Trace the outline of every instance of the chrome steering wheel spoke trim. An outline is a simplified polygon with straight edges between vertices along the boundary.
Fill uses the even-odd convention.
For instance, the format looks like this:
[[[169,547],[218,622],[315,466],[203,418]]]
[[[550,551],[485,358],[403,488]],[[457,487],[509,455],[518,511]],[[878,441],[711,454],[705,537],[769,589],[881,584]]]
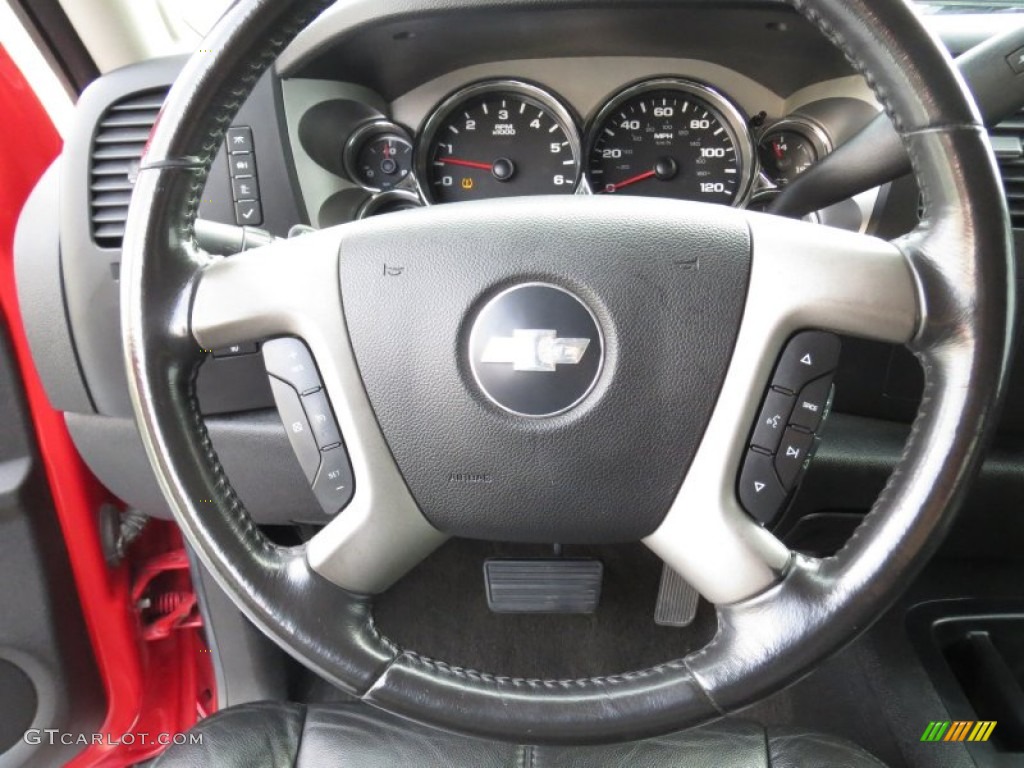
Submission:
[[[351,460],[355,483],[354,496],[348,506],[306,544],[306,556],[312,569],[344,590],[360,594],[375,594],[384,591],[447,538],[427,522],[410,493],[380,429],[364,389],[346,329],[339,282],[339,262],[343,239],[342,228],[333,228],[209,262],[199,275],[191,311],[191,330],[197,342],[206,349],[281,336],[294,336],[303,339],[310,349],[335,412]]]
[[[745,310],[729,367],[714,412],[684,482],[662,524],[643,542],[709,600],[717,604],[731,604],[765,591],[780,578],[792,561],[792,553],[773,535],[751,519],[742,509],[736,495],[737,478],[756,412],[785,341],[798,331],[814,328],[895,343],[908,343],[916,337],[923,317],[923,302],[912,265],[897,246],[872,237],[757,213],[746,213],[752,236],[752,265]]]

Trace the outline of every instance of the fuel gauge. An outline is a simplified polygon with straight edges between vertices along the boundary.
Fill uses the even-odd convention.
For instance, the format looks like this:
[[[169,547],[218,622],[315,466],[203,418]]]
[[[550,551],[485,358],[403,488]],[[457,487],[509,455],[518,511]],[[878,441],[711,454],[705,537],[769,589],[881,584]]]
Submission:
[[[774,124],[762,135],[758,149],[762,171],[777,187],[783,187],[818,161],[831,150],[831,143],[827,135],[817,124],[803,119],[787,119]]]
[[[351,180],[368,190],[378,192],[395,189],[412,174],[413,158],[412,144],[408,135],[401,127],[387,121],[376,121],[362,126],[353,133],[346,145],[344,162],[346,170]]]

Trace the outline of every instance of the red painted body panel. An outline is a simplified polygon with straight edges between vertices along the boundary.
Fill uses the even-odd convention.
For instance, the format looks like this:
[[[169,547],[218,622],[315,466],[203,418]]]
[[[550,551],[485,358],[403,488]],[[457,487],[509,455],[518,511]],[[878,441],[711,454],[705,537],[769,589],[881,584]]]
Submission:
[[[106,690],[107,714],[102,727],[103,743],[88,746],[71,764],[77,767],[131,765],[161,752],[162,744],[141,742],[137,734],[179,733],[194,725],[199,711],[210,711],[215,701],[210,660],[199,628],[178,629],[162,640],[143,642],[139,613],[130,598],[134,564],[154,555],[182,547],[175,525],[153,522],[122,565],[111,569],[104,559],[97,526],[98,505],[112,500],[81,460],[69,436],[62,414],[51,407],[34,366],[20,316],[13,266],[13,235],[20,210],[38,179],[61,151],[61,139],[31,88],[4,49],[0,48],[0,153],[0,304],[13,341],[39,447],[65,539],[89,635],[98,668]]]

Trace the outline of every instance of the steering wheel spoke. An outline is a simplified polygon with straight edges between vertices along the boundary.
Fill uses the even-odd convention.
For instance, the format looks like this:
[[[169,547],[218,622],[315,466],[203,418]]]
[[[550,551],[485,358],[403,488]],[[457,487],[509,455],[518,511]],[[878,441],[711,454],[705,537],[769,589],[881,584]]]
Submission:
[[[854,336],[901,344],[912,341],[923,321],[917,280],[906,256],[892,243],[869,236],[780,217],[749,213],[748,218],[753,237],[753,261],[745,315],[735,353],[749,355],[745,341],[759,345],[771,365],[782,343],[798,329],[816,328]]]
[[[191,327],[194,337],[203,348],[213,349],[243,342],[285,335],[299,336],[308,339],[337,323],[341,317],[338,265],[341,236],[338,229],[331,229],[288,240],[278,240],[269,245],[225,258],[213,258],[200,272],[191,311]]]
[[[686,478],[663,523],[644,542],[713,603],[733,603],[759,593],[775,582],[791,560],[787,547],[745,513],[737,499],[737,480],[758,406],[763,397],[778,356],[788,338],[800,330],[814,328],[898,343],[908,343],[916,334],[921,315],[917,284],[908,261],[895,245],[870,237],[781,218],[749,214],[753,246],[752,267],[745,311],[718,402]]]
[[[337,227],[210,262],[199,276],[191,316],[193,336],[205,348],[216,348],[242,342],[288,335],[302,338],[310,349],[339,424],[354,474],[354,496],[344,510],[308,542],[306,554],[311,567],[330,581],[352,592],[369,595],[383,591],[446,539],[425,520],[402,477],[381,432],[363,386],[348,337],[339,286],[339,254],[343,233]]]

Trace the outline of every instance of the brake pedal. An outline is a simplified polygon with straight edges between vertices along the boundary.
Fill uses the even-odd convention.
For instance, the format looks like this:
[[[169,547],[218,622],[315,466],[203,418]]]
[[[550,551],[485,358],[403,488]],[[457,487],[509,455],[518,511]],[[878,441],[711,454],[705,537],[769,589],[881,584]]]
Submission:
[[[591,559],[491,559],[484,562],[485,589],[489,608],[496,613],[557,613],[590,614],[595,612],[600,599],[604,565],[600,561]]]

